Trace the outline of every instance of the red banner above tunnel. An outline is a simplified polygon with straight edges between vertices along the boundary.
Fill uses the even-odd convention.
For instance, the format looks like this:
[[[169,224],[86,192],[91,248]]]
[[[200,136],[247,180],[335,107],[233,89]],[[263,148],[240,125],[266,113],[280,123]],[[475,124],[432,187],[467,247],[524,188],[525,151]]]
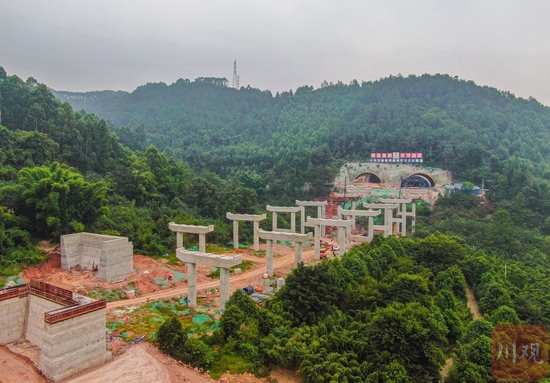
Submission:
[[[370,158],[370,162],[402,162],[419,163],[423,162],[423,152],[372,152]]]

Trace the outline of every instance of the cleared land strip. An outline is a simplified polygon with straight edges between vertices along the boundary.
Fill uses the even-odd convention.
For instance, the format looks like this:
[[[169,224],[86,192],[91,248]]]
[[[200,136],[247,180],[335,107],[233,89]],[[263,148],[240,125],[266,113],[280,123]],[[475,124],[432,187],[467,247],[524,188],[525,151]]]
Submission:
[[[180,297],[188,292],[188,287],[181,287],[169,288],[140,296],[136,298],[112,302],[107,302],[107,311],[110,312],[115,309],[126,306],[138,306],[151,301],[176,297]],[[249,283],[253,280],[261,277],[266,271],[264,258],[248,257],[243,257],[243,259],[251,260],[258,264],[257,268],[239,275],[234,276],[230,278],[230,285],[233,290],[237,286],[245,285]],[[294,250],[274,259],[274,268],[278,269],[282,268],[290,270],[294,265],[295,260],[294,255]],[[219,279],[205,283],[197,284],[197,290],[201,290],[218,287],[220,283]],[[303,257],[304,261],[313,259],[313,250],[308,250],[303,252]]]

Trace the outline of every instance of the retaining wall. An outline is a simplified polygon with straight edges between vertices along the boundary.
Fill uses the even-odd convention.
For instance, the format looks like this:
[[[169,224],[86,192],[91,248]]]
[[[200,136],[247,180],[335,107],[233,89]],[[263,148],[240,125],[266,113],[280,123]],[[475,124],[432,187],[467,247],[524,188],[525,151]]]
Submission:
[[[27,325],[25,337],[28,341],[41,348],[44,335],[44,313],[50,311],[65,307],[65,306],[41,297],[29,293],[28,300],[28,306]]]
[[[28,297],[29,289],[27,285],[22,286],[9,289],[0,290],[0,343],[9,343],[14,342],[24,337],[27,323]]]
[[[105,326],[106,301],[102,300],[88,304],[49,312],[44,315],[44,337],[42,345],[39,367],[45,376],[55,381],[63,379],[89,367],[103,363],[111,358],[111,354],[106,351]]]

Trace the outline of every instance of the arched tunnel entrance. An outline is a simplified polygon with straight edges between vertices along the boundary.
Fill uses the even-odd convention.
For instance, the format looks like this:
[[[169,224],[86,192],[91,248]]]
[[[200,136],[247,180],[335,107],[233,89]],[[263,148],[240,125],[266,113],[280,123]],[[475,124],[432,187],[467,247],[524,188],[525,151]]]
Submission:
[[[427,174],[415,173],[402,180],[401,188],[427,188],[434,187],[435,183],[432,177]]]
[[[364,183],[382,183],[382,181],[380,177],[374,173],[372,172],[363,172],[355,178],[353,182]]]

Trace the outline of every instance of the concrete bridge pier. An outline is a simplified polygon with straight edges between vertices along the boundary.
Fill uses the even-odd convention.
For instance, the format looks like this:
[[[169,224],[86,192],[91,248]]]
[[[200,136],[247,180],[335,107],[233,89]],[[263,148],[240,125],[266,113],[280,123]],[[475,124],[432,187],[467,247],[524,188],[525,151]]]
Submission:
[[[266,267],[266,271],[269,277],[273,277],[273,243],[278,240],[283,241],[289,241],[295,243],[295,265],[299,264],[302,260],[302,246],[303,242],[308,241],[312,239],[312,233],[304,234],[293,233],[283,232],[271,232],[259,230],[259,237],[267,241],[267,253],[266,251],[267,258]]]
[[[188,307],[196,307],[197,303],[196,277],[196,263],[185,263],[188,268],[188,276],[187,280],[188,282]]]
[[[225,304],[229,299],[229,268],[220,267],[220,295],[221,307],[224,308]]]
[[[325,213],[328,202],[326,201],[318,202],[320,201],[305,201],[295,200],[296,205],[300,206],[301,218],[301,233],[305,233],[305,228],[314,226],[307,224],[306,219],[307,215],[305,210],[307,207],[316,208],[317,212],[317,218],[325,218]],[[321,227],[322,233],[324,233],[324,227]]]
[[[227,300],[229,299],[229,268],[242,263],[242,256],[238,255],[233,257],[222,255],[189,251],[179,247],[176,251],[177,258],[188,266],[188,302],[189,306],[196,306],[196,298],[197,294],[196,281],[196,264],[203,264],[208,266],[217,267],[220,269],[220,296],[221,308],[223,309]]]
[[[274,266],[273,265],[274,262],[273,257],[273,240],[267,239],[269,240],[266,240],[267,245],[266,258],[266,270],[269,277],[272,277],[274,273],[273,270]]]
[[[298,264],[302,262],[302,242],[296,242],[295,245],[295,266],[296,268]]]
[[[204,226],[200,226],[177,224],[171,221],[169,224],[169,229],[177,233],[177,244],[176,248],[178,249],[183,247],[183,233],[194,234],[199,234],[199,252],[205,253],[206,249],[206,234],[214,231],[214,225]]]
[[[262,220],[266,219],[266,215],[235,214],[227,212],[226,215],[227,219],[233,220],[233,245],[234,249],[238,249],[239,241],[239,229],[238,227],[239,221],[253,221],[253,231],[254,243],[253,245],[254,251],[259,251],[259,236],[258,238],[259,222]]]

